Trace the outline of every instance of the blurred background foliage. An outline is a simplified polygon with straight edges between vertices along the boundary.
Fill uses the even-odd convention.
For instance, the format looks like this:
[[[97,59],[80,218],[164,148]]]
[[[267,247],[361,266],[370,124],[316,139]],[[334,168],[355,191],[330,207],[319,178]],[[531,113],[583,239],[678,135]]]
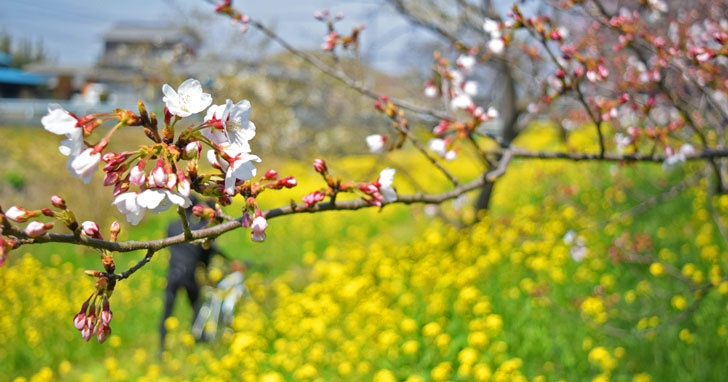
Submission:
[[[0,343],[0,381],[184,380],[217,381],[347,380],[407,381],[720,380],[726,360],[726,245],[720,231],[728,208],[728,198],[711,196],[703,182],[686,183],[682,192],[663,194],[701,168],[693,163],[668,174],[652,164],[628,164],[516,161],[496,188],[491,211],[476,225],[471,203],[463,200],[443,206],[390,206],[381,210],[296,215],[271,220],[266,243],[251,243],[247,231],[235,231],[216,240],[228,255],[251,262],[247,284],[252,294],[237,314],[233,327],[218,342],[196,344],[189,333],[191,310],[183,297],[176,306],[175,316],[164,324],[170,329],[168,348],[158,359],[157,337],[168,255],[164,250],[136,276],[119,284],[113,298],[113,335],[106,344],[85,343],[70,322],[92,285],[82,270],[100,267],[94,250],[58,244],[24,247],[11,253],[0,279]],[[103,190],[97,178],[87,188],[65,174],[63,158],[54,152],[57,138],[38,130],[2,128],[6,148],[0,166],[2,200],[29,207],[45,206],[51,190],[64,196],[79,218],[95,220],[103,227],[123,218],[111,205],[110,190]],[[384,162],[398,170],[395,185],[400,193],[442,191],[445,184],[438,174],[417,176],[430,168],[416,153],[406,150],[376,155],[327,156],[331,170],[347,179],[373,180]],[[272,168],[300,179],[298,188],[261,195],[264,209],[285,204],[320,186],[319,177],[307,163],[265,153],[259,171]],[[578,129],[564,142],[557,127],[535,124],[519,137],[518,145],[534,149],[594,148],[593,130]],[[146,218],[139,227],[124,226],[120,240],[158,238],[176,216],[170,212]],[[463,179],[472,179],[483,170],[464,158],[449,168]],[[121,131],[114,144],[129,146],[139,142],[139,131]],[[131,252],[115,255],[119,269],[136,263],[144,254]],[[211,278],[227,270],[225,264],[214,265]],[[253,118],[263,135],[266,125]],[[643,207],[657,196],[659,203]],[[21,174],[21,181],[7,174]]]

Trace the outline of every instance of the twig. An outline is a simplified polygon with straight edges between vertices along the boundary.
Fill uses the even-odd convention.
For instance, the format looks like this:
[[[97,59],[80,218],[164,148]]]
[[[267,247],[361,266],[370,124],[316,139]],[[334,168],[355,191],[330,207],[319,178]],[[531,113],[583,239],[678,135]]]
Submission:
[[[185,209],[183,207],[179,206],[177,208],[177,212],[180,217],[182,225],[184,238],[185,238],[185,241],[191,241],[192,239],[192,234],[190,228],[189,222],[187,218]]]
[[[512,155],[517,158],[532,159],[563,159],[577,161],[609,161],[613,162],[617,161],[632,162],[650,162],[659,163],[664,162],[667,158],[667,156],[638,153],[627,154],[607,153],[603,155],[592,153],[545,152],[533,151],[525,149],[512,147],[505,149],[497,149],[488,151],[489,154],[501,154],[508,150],[512,150]],[[685,159],[689,161],[706,160],[713,158],[721,158],[728,157],[728,149],[724,149],[716,150],[708,149],[700,152],[685,155]]]
[[[442,173],[447,177],[449,181],[453,183],[455,186],[459,186],[460,182],[431,155],[420,141],[414,136],[410,130],[402,126],[398,123],[399,124],[394,125],[394,128],[406,136],[421,153]]]
[[[113,274],[114,279],[118,280],[122,280],[128,278],[130,276],[149,262],[155,253],[155,251],[151,249],[148,249],[145,257],[132,267],[123,272],[119,274]]]

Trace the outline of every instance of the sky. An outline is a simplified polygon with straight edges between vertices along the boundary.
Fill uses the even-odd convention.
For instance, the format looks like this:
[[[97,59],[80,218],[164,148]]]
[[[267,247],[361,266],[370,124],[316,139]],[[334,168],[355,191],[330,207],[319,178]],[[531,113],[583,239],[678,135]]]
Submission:
[[[60,65],[92,65],[102,52],[102,34],[118,22],[177,23],[192,23],[199,26],[210,41],[203,48],[202,53],[211,51],[236,52],[232,56],[241,57],[246,53],[234,48],[234,39],[247,38],[247,34],[236,33],[228,19],[214,14],[214,7],[203,0],[126,0],[122,1],[102,0],[1,0],[0,5],[0,30],[10,34],[15,39],[42,40],[48,52]],[[380,0],[327,0],[289,0],[243,1],[233,1],[234,6],[248,15],[273,27],[285,38],[299,48],[315,49],[321,44],[327,28],[312,16],[316,9],[328,8],[334,13],[343,12],[345,17],[336,29],[348,34],[353,26],[366,23],[367,27],[362,36],[362,51],[366,59],[376,67],[385,71],[394,72],[401,68],[402,50],[413,40],[422,38],[427,33],[411,28]],[[191,15],[203,15],[202,19]]]

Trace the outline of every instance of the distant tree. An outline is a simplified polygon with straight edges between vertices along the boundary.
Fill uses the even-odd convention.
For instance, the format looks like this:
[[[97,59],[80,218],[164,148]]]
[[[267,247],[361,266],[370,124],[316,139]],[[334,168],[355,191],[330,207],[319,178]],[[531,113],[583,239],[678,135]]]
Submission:
[[[38,40],[34,42],[30,39],[19,39],[15,38],[9,33],[4,31],[0,33],[0,50],[9,54],[12,58],[12,67],[19,68],[31,63],[48,61],[50,58],[42,40]]]

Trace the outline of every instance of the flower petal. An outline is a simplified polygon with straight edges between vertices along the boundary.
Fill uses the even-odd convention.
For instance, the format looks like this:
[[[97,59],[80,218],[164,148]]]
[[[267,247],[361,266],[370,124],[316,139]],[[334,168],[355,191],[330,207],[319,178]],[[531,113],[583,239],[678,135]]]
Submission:
[[[152,210],[158,207],[165,198],[165,194],[162,190],[158,189],[147,189],[137,196],[137,202],[141,207],[146,208]]]

